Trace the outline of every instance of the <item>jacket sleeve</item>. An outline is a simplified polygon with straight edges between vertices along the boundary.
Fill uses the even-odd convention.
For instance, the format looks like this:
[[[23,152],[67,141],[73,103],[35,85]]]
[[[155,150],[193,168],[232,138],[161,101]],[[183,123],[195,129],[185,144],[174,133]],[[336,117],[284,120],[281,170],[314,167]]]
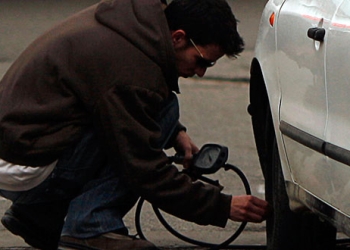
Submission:
[[[121,168],[124,177],[130,188],[135,192],[164,211],[186,220],[205,225],[210,224],[225,227],[229,215],[231,196],[220,193],[219,188],[199,182],[192,182],[188,176],[178,171],[175,166],[167,164],[168,160],[162,149],[154,146],[152,142],[156,141],[161,135],[161,131],[156,119],[164,99],[157,93],[141,87],[128,85],[123,86],[119,85],[108,90],[102,98],[96,104],[95,111],[96,125],[103,136],[110,156],[115,160],[117,167]]]
[[[164,149],[168,149],[174,147],[174,143],[178,134],[181,131],[185,131],[186,133],[187,129],[183,124],[181,124],[178,120],[176,127],[174,131],[170,136],[168,141],[167,142],[164,147]]]

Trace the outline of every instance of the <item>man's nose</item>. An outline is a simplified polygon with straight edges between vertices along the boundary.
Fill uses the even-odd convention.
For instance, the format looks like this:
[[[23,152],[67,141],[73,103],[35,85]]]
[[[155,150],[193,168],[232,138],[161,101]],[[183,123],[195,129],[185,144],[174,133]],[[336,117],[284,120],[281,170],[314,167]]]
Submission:
[[[197,67],[195,71],[196,75],[199,77],[203,77],[207,69],[208,68],[205,68]]]

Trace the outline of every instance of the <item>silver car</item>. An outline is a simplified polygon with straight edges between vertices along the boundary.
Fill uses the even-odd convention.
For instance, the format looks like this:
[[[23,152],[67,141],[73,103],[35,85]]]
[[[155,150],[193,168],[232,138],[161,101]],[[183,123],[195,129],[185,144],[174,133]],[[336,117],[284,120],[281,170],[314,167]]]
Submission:
[[[273,207],[274,213],[267,223],[268,249],[280,250],[293,249],[333,249],[337,231],[350,235],[350,60],[350,0],[269,0],[262,15],[255,53],[251,66],[250,104],[249,109],[252,119],[256,144],[262,169],[265,179],[266,197]]]

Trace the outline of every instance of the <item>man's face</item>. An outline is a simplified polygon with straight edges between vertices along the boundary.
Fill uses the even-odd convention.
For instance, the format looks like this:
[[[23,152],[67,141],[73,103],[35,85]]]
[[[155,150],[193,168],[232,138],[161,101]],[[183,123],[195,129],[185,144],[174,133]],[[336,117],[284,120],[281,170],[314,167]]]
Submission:
[[[214,44],[204,45],[206,46],[196,45],[194,41],[187,39],[187,43],[183,46],[175,49],[176,58],[176,62],[178,70],[179,75],[186,78],[194,76],[196,73],[199,77],[203,77],[208,67],[212,66],[216,61],[224,55],[224,54],[219,46]]]

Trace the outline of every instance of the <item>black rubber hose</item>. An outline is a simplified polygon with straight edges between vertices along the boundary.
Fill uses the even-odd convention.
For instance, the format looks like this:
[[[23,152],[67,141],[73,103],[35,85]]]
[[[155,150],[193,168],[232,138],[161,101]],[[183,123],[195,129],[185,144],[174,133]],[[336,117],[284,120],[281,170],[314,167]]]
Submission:
[[[239,227],[232,236],[225,241],[219,244],[213,244],[195,240],[187,237],[181,234],[171,227],[166,221],[156,206],[152,205],[154,211],[157,217],[164,227],[172,234],[178,238],[186,242],[196,245],[204,247],[208,247],[212,249],[219,249],[227,246],[239,236],[246,226],[247,222],[242,222]],[[247,195],[251,195],[251,191],[249,183],[246,177],[242,171],[237,167],[233,165],[229,164],[225,164],[224,168],[227,172],[227,170],[231,170],[235,172],[239,176],[243,183]],[[143,233],[140,223],[140,216],[142,207],[144,200],[141,198],[137,205],[135,219],[135,223],[137,232],[140,238],[147,240]],[[247,246],[235,246],[240,248],[235,249],[240,249]],[[258,246],[253,246],[259,248],[254,249],[263,249]],[[235,247],[234,245],[230,247]]]

